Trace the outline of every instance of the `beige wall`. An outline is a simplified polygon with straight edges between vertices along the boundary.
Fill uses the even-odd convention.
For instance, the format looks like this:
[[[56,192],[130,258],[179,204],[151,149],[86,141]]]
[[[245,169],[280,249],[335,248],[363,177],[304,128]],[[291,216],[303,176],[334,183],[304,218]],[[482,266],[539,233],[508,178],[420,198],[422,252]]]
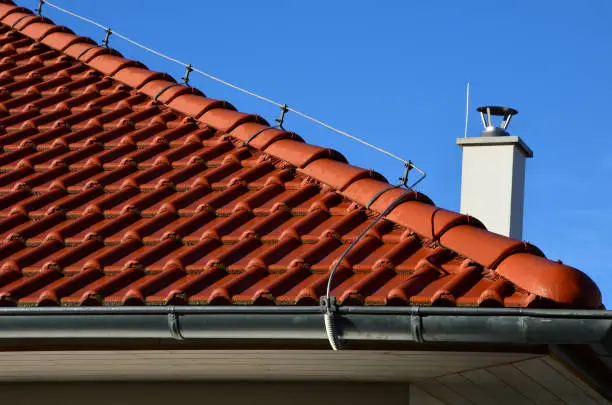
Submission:
[[[329,383],[325,382],[297,383],[288,383],[271,381],[263,383],[214,383],[206,382],[172,383],[158,382],[136,383],[24,383],[0,384],[0,396],[3,404],[17,405],[43,403],[47,405],[135,405],[212,404],[269,405],[273,404],[292,405],[340,404],[363,405],[396,405],[409,403],[408,384]]]

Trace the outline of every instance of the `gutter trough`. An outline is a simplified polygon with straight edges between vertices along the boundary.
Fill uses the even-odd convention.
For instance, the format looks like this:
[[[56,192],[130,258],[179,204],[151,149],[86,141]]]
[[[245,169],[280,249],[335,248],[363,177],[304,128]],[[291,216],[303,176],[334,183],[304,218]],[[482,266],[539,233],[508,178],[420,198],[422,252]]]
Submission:
[[[209,339],[240,340],[251,339],[327,341],[323,320],[323,313],[319,307],[296,307],[286,306],[264,307],[240,306],[147,306],[143,307],[116,307],[0,308],[0,339],[20,339],[27,338],[46,339],[77,338],[118,339],[148,338],[205,341]],[[414,307],[340,307],[336,314],[338,335],[346,342],[374,341],[384,347],[385,343],[482,343],[508,344],[602,344],[612,334],[612,311],[596,310],[560,310]]]

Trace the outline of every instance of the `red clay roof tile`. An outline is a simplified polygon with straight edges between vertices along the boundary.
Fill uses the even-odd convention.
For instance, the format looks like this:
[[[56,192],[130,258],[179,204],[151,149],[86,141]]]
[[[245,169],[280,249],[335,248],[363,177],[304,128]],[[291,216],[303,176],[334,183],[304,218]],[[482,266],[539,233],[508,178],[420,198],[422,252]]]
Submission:
[[[267,147],[282,139],[288,139],[295,140],[299,142],[304,142],[297,134],[271,127],[258,123],[249,122],[240,125],[230,132],[232,136],[257,149],[266,151]]]
[[[377,173],[349,165],[340,153],[304,143],[298,135],[268,126],[261,117],[241,113],[225,101],[208,99],[199,90],[180,85],[165,74],[149,71],[146,67],[30,12],[6,2],[0,5],[0,255],[0,305],[146,305],[187,304],[316,305],[324,291],[330,268],[351,241],[401,193]],[[424,305],[601,307],[601,294],[592,281],[580,271],[548,260],[534,246],[490,233],[476,219],[435,207],[426,196],[413,191],[364,237],[339,266],[332,292],[344,305]]]

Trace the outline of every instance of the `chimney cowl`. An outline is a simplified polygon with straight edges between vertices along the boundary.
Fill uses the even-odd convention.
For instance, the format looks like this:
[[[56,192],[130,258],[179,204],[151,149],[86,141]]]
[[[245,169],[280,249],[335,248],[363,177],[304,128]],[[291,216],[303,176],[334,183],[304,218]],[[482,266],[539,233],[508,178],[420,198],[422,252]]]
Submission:
[[[476,109],[481,114],[481,119],[485,130],[480,135],[481,137],[500,136],[508,136],[509,134],[507,131],[508,126],[512,117],[518,114],[518,111],[512,108],[501,106],[483,106]],[[492,117],[494,116],[504,117],[503,118],[499,126],[495,126]]]

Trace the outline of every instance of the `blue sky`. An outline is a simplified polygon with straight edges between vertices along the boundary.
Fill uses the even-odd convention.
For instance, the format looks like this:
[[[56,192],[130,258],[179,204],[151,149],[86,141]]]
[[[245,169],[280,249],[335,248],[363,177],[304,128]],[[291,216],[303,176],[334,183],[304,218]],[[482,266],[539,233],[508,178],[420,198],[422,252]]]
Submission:
[[[612,4],[609,0],[569,1],[386,1],[216,1],[106,1],[55,0],[56,4],[93,19],[143,43],[229,81],[289,105],[412,160],[429,174],[420,188],[440,206],[455,210],[459,208],[461,153],[454,140],[464,135],[465,85],[470,80],[472,107],[469,135],[477,135],[482,127],[473,109],[478,105],[495,104],[513,106],[521,112],[511,123],[511,133],[521,136],[536,153],[527,168],[524,238],[540,247],[550,259],[559,259],[588,273],[601,287],[607,307],[612,306],[611,249],[608,233],[612,226],[611,184],[612,166]],[[308,142],[338,149],[354,164],[378,170],[393,182],[401,173],[401,164],[293,115],[286,116],[286,127],[301,134]],[[262,115],[271,122],[278,114],[278,109],[192,73],[191,83],[211,97],[229,100],[241,110]],[[129,58],[142,60],[148,67],[181,78],[184,69],[145,52],[113,36],[110,44]],[[59,24],[68,26],[79,33],[101,41],[104,32],[45,6],[44,14]],[[16,0],[18,4],[35,9],[38,0]]]

